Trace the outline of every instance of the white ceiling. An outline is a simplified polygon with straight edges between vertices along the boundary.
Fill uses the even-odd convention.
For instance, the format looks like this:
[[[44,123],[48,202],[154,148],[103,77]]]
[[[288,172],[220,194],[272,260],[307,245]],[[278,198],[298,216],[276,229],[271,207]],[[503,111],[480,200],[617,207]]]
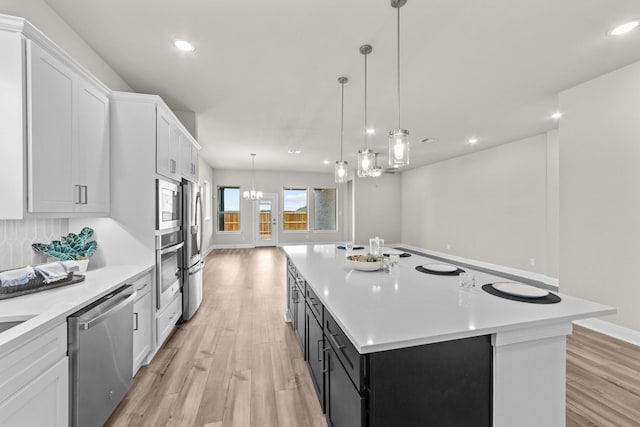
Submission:
[[[378,131],[368,144],[386,157],[387,132],[397,126],[395,57],[396,53],[396,12],[387,0],[181,0],[45,0],[72,27],[138,92],[160,94],[173,109],[197,112],[199,140],[205,160],[215,168],[250,169],[250,153],[257,152],[256,169],[311,171],[332,171],[334,162],[340,158],[340,87],[336,77],[346,75],[352,79],[345,87],[345,158],[353,167],[357,150],[364,146],[363,58],[358,49],[365,42],[374,46],[369,58],[369,124]],[[410,131],[412,168],[541,133],[558,126],[547,117],[557,108],[557,92],[640,59],[640,30],[617,39],[606,34],[612,26],[640,16],[640,3],[636,0],[409,0],[401,10],[402,126]],[[177,38],[187,39],[197,47],[194,53],[181,53],[170,43]],[[301,155],[287,155],[289,147],[303,150]],[[474,147],[465,142],[473,135],[480,140]],[[434,144],[420,144],[423,137],[436,138]]]

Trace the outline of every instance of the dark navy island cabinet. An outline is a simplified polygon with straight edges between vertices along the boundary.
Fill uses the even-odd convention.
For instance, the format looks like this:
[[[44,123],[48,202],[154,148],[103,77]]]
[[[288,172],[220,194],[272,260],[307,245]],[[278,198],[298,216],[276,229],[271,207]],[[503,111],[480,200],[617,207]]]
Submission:
[[[492,349],[489,335],[363,354],[359,353],[327,309],[317,297],[310,284],[305,281],[288,258],[288,311],[309,367],[313,383],[329,425],[333,427],[363,427],[416,426],[459,427],[464,426],[483,427],[492,425]]]

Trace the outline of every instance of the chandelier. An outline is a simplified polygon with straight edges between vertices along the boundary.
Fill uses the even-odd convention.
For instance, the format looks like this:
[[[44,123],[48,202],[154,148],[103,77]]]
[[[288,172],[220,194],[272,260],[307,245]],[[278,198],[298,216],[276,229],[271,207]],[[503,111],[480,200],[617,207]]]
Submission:
[[[255,153],[251,153],[252,161],[252,175],[251,190],[249,191],[244,191],[243,194],[243,198],[246,200],[258,200],[263,198],[263,193],[260,191],[256,191],[254,186],[255,170],[255,158],[256,154]]]

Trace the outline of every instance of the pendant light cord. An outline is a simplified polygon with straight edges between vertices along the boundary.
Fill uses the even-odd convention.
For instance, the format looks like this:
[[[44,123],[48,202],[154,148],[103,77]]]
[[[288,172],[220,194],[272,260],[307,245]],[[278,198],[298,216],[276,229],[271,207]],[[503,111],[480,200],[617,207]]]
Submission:
[[[401,99],[400,90],[400,6],[397,9],[397,89],[398,111],[398,129],[401,129],[400,120],[400,112],[401,106],[400,97]]]
[[[344,119],[344,85],[345,81],[341,82],[341,143],[340,162],[344,161],[343,160],[343,147]]]
[[[252,190],[255,190],[254,186],[255,174],[254,161],[255,163],[255,154],[252,154]]]
[[[365,150],[368,149],[368,145],[367,122],[368,124],[367,115],[367,53],[364,56],[364,132],[365,146]]]

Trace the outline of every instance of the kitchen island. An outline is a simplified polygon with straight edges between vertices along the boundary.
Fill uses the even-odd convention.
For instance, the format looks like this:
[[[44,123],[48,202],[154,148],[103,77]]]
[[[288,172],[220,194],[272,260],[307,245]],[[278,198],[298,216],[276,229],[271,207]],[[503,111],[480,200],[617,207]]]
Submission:
[[[288,309],[286,315],[293,325],[304,351],[321,402],[331,425],[384,426],[392,422],[398,425],[467,425],[471,419],[475,425],[514,426],[563,426],[565,421],[565,367],[566,335],[571,334],[572,320],[614,314],[613,308],[561,294],[562,301],[555,304],[534,304],[500,298],[481,290],[481,285],[507,280],[498,276],[464,267],[476,277],[476,289],[468,290],[459,287],[457,276],[425,274],[416,270],[416,266],[439,261],[418,255],[400,259],[399,265],[391,271],[364,272],[352,270],[345,260],[345,252],[333,245],[284,246],[288,261]]]

